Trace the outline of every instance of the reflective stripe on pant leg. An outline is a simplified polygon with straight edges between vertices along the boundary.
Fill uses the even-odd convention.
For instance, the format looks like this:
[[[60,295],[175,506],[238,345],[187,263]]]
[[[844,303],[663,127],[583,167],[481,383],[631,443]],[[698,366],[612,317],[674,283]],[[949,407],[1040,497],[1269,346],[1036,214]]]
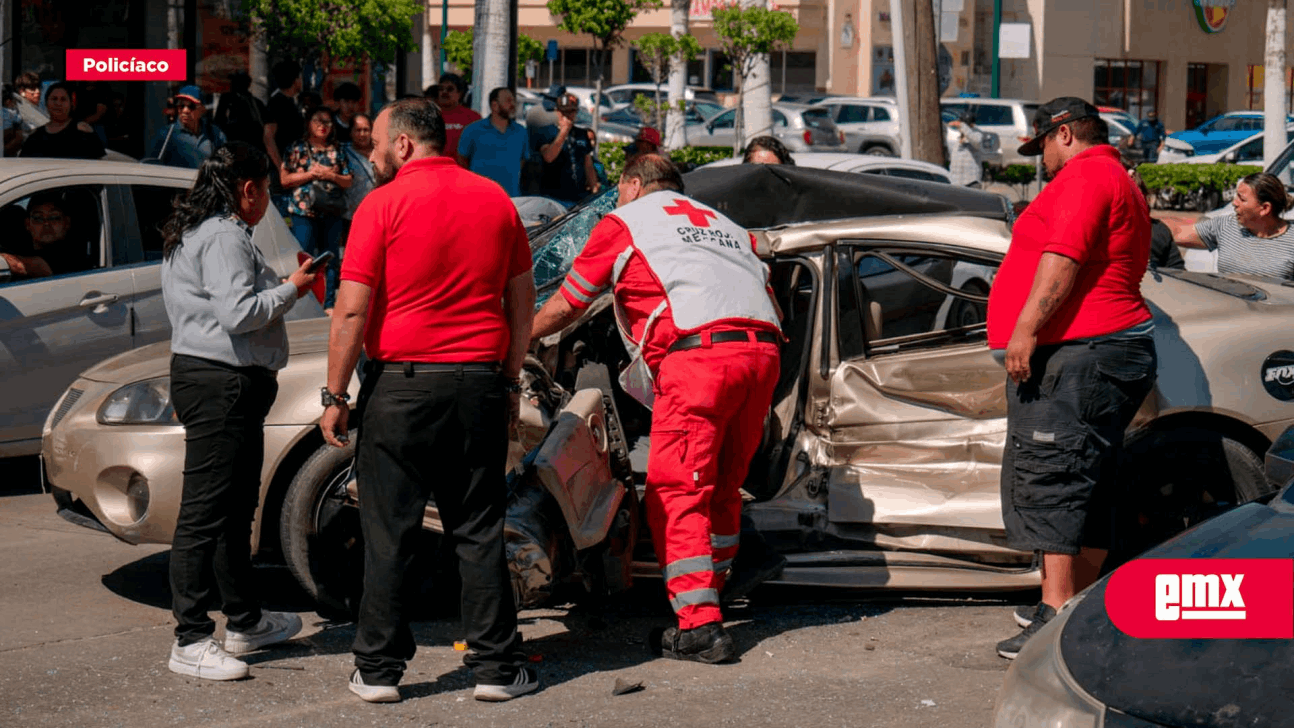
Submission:
[[[668,582],[682,576],[704,572],[709,573],[714,571],[711,555],[702,555],[677,560],[666,565],[663,570],[663,578]]]
[[[719,594],[717,589],[711,588],[702,588],[679,593],[669,601],[675,612],[679,613],[686,607],[709,606],[719,607]]]

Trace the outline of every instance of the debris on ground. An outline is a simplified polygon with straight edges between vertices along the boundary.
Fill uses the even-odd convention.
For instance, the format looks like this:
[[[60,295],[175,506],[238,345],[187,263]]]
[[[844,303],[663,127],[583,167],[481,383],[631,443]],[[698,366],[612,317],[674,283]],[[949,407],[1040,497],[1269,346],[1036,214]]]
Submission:
[[[642,681],[632,682],[625,680],[622,678],[617,678],[612,692],[613,697],[641,691],[645,689],[644,685]]]

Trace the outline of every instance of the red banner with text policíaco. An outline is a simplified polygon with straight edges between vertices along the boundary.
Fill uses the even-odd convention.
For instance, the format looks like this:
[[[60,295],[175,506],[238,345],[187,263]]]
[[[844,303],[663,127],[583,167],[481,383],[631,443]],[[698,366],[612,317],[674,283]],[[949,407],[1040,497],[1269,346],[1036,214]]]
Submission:
[[[66,53],[67,81],[182,81],[188,79],[186,50],[182,49],[68,49]]]

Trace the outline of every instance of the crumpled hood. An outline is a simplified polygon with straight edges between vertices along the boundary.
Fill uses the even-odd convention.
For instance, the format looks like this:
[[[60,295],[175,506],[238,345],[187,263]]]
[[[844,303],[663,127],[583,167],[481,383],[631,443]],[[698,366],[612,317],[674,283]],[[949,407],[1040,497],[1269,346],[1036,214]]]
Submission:
[[[1138,639],[1127,636],[1111,623],[1104,605],[1108,577],[1097,584],[1075,608],[1061,636],[1061,651],[1067,668],[1085,691],[1111,708],[1165,726],[1211,726],[1219,728],[1287,725],[1294,710],[1294,640],[1224,639]],[[1294,558],[1294,489],[1289,489],[1268,504],[1250,503],[1208,521],[1145,553],[1143,558]]]
[[[171,351],[169,340],[142,347],[114,356],[96,364],[81,374],[82,378],[105,383],[127,383],[165,376],[169,373]],[[287,322],[290,353],[288,367],[293,367],[293,361],[297,356],[325,351],[327,347],[331,318],[315,318]]]

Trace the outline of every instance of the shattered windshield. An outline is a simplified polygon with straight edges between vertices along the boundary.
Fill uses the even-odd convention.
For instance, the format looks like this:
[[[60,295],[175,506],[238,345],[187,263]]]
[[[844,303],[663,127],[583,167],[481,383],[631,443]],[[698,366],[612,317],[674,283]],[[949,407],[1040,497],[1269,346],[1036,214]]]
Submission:
[[[583,248],[596,224],[607,214],[614,210],[618,201],[618,190],[615,186],[541,230],[531,241],[534,280],[538,292],[537,309],[555,292],[574,261]]]

